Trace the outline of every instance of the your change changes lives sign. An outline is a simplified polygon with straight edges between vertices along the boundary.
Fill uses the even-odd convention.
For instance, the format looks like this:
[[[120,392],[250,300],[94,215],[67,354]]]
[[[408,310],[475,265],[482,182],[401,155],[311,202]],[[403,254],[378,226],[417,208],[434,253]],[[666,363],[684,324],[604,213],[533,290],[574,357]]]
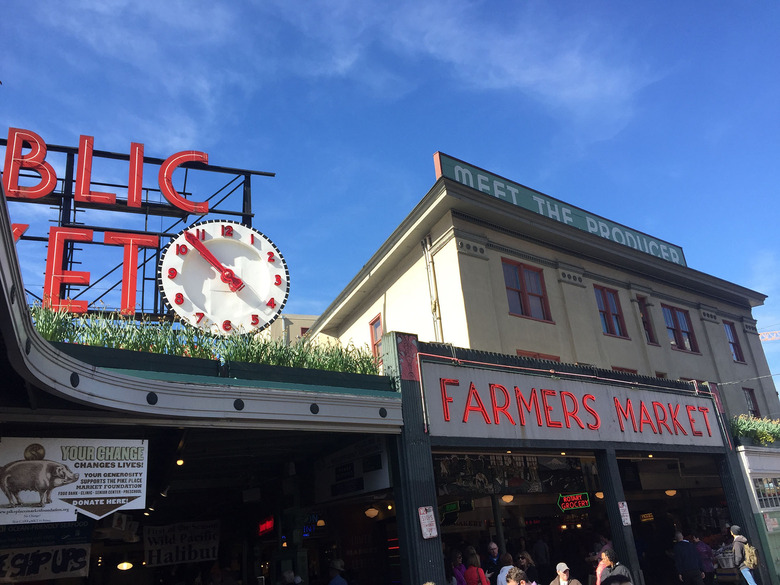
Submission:
[[[146,440],[19,438],[0,438],[0,525],[6,525],[76,521],[77,511],[96,520],[120,509],[141,509],[145,507],[148,446]]]

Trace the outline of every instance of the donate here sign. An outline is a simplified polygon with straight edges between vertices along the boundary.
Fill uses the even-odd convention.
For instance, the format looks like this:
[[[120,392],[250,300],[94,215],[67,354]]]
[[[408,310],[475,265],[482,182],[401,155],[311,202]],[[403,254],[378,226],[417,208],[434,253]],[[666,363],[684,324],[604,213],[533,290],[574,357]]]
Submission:
[[[437,151],[434,157],[437,178],[446,177],[472,188],[530,211],[603,238],[629,247],[682,266],[686,266],[682,248],[603,218],[519,184],[510,181]]]

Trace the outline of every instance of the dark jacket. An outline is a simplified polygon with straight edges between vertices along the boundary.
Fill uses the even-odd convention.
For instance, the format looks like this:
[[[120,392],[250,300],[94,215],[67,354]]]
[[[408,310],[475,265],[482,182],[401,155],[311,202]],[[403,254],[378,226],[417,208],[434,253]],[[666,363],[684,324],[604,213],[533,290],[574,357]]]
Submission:
[[[740,570],[745,567],[744,560],[745,557],[744,548],[747,541],[746,537],[742,535],[738,535],[734,537],[733,545],[734,557],[735,564]]]
[[[678,573],[683,574],[687,572],[698,571],[703,572],[703,570],[701,558],[695,546],[690,542],[686,540],[682,540],[675,543],[673,548],[675,565]]]
[[[601,574],[600,582],[608,584],[614,582],[622,582],[622,579],[610,579],[610,577],[624,576],[628,582],[633,583],[633,581],[630,570],[624,565],[618,562],[612,567],[607,566],[603,570]]]

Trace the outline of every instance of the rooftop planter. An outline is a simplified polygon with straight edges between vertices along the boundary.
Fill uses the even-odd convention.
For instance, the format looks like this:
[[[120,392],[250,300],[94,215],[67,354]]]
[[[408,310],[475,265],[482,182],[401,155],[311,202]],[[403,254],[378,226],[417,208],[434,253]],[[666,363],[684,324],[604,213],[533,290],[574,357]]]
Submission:
[[[769,446],[780,440],[780,419],[758,418],[748,415],[742,414],[731,419],[731,433],[741,444],[748,445]]]
[[[372,377],[379,375],[379,368],[376,360],[368,349],[336,344],[320,344],[305,338],[293,344],[286,344],[257,335],[214,336],[177,322],[153,322],[147,319],[138,320],[112,312],[84,315],[76,315],[35,305],[31,309],[33,323],[41,336],[64,351],[86,362],[107,367],[135,369],[158,369],[163,362],[167,362],[167,368],[184,373],[202,373],[207,375],[218,370],[220,375],[235,376],[238,372],[254,369],[237,365],[241,363],[367,375]],[[128,358],[128,351],[153,354],[141,360]]]

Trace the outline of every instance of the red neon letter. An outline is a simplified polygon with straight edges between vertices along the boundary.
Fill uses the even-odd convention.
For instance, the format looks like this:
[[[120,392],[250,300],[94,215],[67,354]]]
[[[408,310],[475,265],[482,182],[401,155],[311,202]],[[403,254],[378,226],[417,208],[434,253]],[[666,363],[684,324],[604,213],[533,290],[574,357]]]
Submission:
[[[643,428],[646,423],[652,428],[654,434],[658,434],[659,432],[656,428],[653,422],[649,412],[645,405],[644,401],[640,401],[640,415],[639,432],[643,434]]]
[[[626,407],[624,410],[618,398],[613,398],[621,431],[625,432],[624,420],[628,420],[630,417],[634,431],[637,432],[637,426],[634,414],[633,404],[630,398],[626,399]]]
[[[660,402],[653,401],[652,404],[657,425],[658,434],[662,434],[662,426],[666,428],[670,435],[674,434],[666,421],[667,417],[667,413],[664,406]],[[663,414],[659,417],[659,408]]]
[[[480,412],[486,424],[491,424],[491,421],[487,413],[483,403],[472,381],[470,386],[466,403],[466,407],[464,411],[463,422],[468,423],[469,413],[472,411]],[[473,407],[471,404],[473,397],[476,403]]]
[[[443,417],[446,423],[450,421],[450,417],[449,408],[448,404],[454,401],[451,397],[447,395],[447,386],[450,385],[458,386],[460,381],[453,379],[445,379],[440,379],[440,384],[442,401],[442,405]]]
[[[90,273],[78,271],[63,271],[62,266],[65,243],[70,240],[88,242],[92,241],[93,234],[92,230],[74,228],[52,227],[50,229],[45,278],[43,305],[55,309],[62,309],[76,313],[86,312],[88,304],[86,300],[78,301],[71,300],[61,301],[60,295],[61,285],[68,283],[84,285],[89,284]]]
[[[538,401],[538,397],[535,388],[532,389],[530,397],[528,401],[526,401],[519,388],[515,385],[515,395],[517,403],[520,426],[525,426],[525,416],[523,409],[527,410],[529,414],[533,411],[535,412],[538,426],[542,427],[542,419]]]
[[[121,306],[120,312],[124,314],[131,314],[135,312],[137,281],[138,255],[139,247],[156,247],[159,242],[159,236],[148,234],[111,232],[104,232],[104,242],[108,244],[123,245],[124,249]]]
[[[563,391],[560,394],[564,420],[567,429],[571,427],[570,419],[574,419],[580,428],[584,429],[585,427],[581,420],[577,415],[579,409],[579,405],[575,396],[571,392]],[[570,410],[566,400],[569,399],[573,409]]]
[[[493,414],[495,424],[499,424],[499,413],[503,413],[512,425],[516,424],[510,413],[507,412],[510,404],[510,400],[508,392],[504,386],[497,384],[490,384],[490,390]],[[497,406],[496,393],[498,389],[504,396],[503,406]]]
[[[702,436],[703,434],[702,432],[697,430],[695,426],[695,422],[692,413],[696,411],[696,407],[692,405],[686,405],[686,409],[691,429],[692,435],[697,436]]]
[[[129,164],[129,175],[127,201],[128,207],[141,207],[142,199],[143,169],[144,145],[140,143],[131,143],[130,159]]]
[[[553,408],[548,402],[547,398],[550,397],[555,396],[556,392],[554,390],[546,389],[541,389],[542,401],[546,424],[550,428],[562,428],[563,424],[559,421],[550,420],[550,414]]]
[[[29,224],[12,224],[12,233],[14,242],[17,242],[20,238],[27,230],[29,228]]]
[[[600,428],[601,423],[600,418],[598,414],[587,402],[595,402],[595,396],[588,394],[583,396],[582,403],[583,407],[588,413],[592,415],[594,422],[587,425],[588,429],[592,430],[596,430]],[[622,428],[622,422],[621,425]]]
[[[674,408],[671,403],[668,403],[669,411],[675,431],[675,434],[677,434],[677,428],[683,435],[687,436],[687,432],[677,419],[681,405],[677,404]]]
[[[74,200],[79,201],[106,204],[114,204],[116,199],[116,195],[112,193],[102,192],[94,192],[90,190],[93,152],[93,146],[94,138],[91,136],[80,135],[80,139],[78,157],[78,166],[75,184]]]
[[[710,425],[709,419],[708,418],[708,414],[710,409],[706,407],[698,407],[698,409],[704,416],[705,425],[706,425],[708,433],[708,436],[712,436],[712,431]]]
[[[184,151],[173,154],[164,161],[160,168],[159,175],[159,184],[161,191],[167,200],[175,206],[187,212],[197,214],[206,214],[208,211],[208,202],[193,202],[189,201],[183,197],[174,189],[172,181],[172,176],[175,169],[184,162],[193,161],[208,163],[208,157],[207,153],[196,151]]]
[[[33,199],[44,197],[52,192],[56,184],[57,178],[53,167],[45,161],[47,149],[43,139],[37,134],[31,131],[9,127],[8,139],[6,149],[4,171],[2,180],[6,195],[10,198]],[[21,168],[28,168],[38,173],[42,179],[37,186],[30,187],[18,187],[19,173]],[[22,155],[22,148],[26,142],[32,150],[26,155]]]

